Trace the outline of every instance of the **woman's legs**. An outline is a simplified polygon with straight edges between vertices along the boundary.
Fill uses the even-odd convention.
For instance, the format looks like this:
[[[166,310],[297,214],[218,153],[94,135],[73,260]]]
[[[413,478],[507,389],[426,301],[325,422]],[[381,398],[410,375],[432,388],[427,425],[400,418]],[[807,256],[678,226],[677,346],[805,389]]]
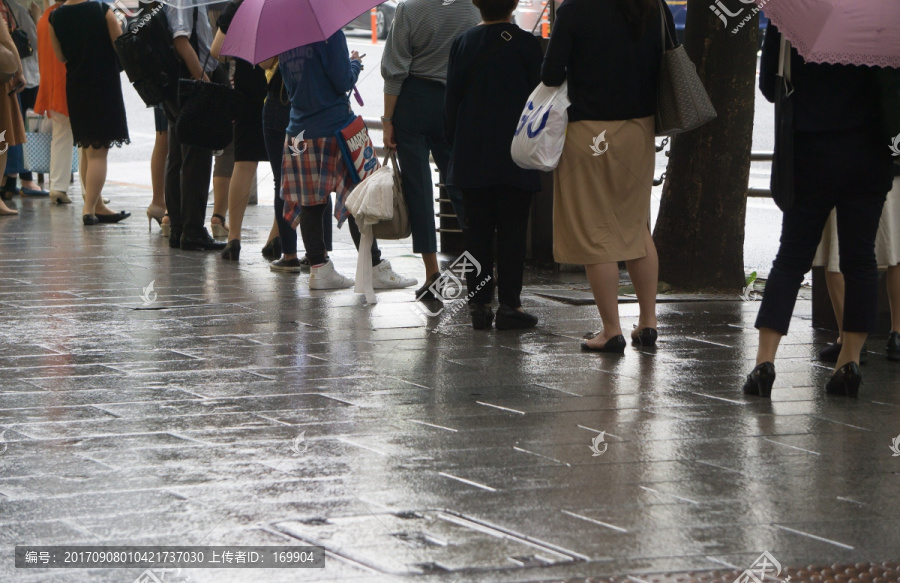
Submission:
[[[494,210],[497,230],[497,254],[498,292],[499,304],[521,310],[521,292],[523,284],[525,259],[526,259],[528,218],[530,213],[532,194],[518,189],[503,189],[496,193],[497,202]],[[482,273],[477,279],[482,280],[491,274],[490,267],[482,265]],[[468,211],[469,205],[465,205],[466,226],[472,218]]]
[[[326,253],[324,236],[322,228],[322,215],[326,210],[326,204],[310,206],[302,206],[301,211],[300,230],[304,245],[312,267],[316,267],[325,263],[327,258]]]
[[[891,312],[891,331],[896,332],[900,332],[900,265],[895,266],[890,266],[887,271],[887,276],[886,276],[888,295]]]
[[[469,304],[491,305],[495,283],[492,278],[478,290],[478,287],[488,275],[493,275],[494,259],[494,234],[497,229],[497,202],[495,194],[492,189],[467,189],[463,191],[463,203],[469,220],[464,230],[465,248],[481,266],[481,272],[467,271],[466,276],[467,289],[471,295]],[[517,309],[520,305],[517,299],[510,306]],[[500,246],[498,234],[498,247]],[[501,286],[503,281],[501,274]]]
[[[153,150],[151,156],[151,161],[152,205],[159,207],[166,208],[165,195],[165,173],[166,161],[168,154],[168,131],[157,131]]]
[[[830,298],[837,323],[839,335],[837,343],[841,344],[843,340],[843,322],[844,308],[845,282],[843,276],[840,272],[833,272],[825,270],[825,279]]]
[[[248,203],[252,184],[258,164],[254,161],[240,161],[235,163],[228,193],[229,233],[229,240],[240,240],[243,219]]]
[[[85,202],[83,214],[87,215],[106,214],[116,214],[103,203],[101,196],[107,173],[107,164],[108,148],[91,148],[85,148],[85,157],[87,164],[87,170],[85,174]]]
[[[648,226],[645,232],[645,243],[647,255],[642,258],[626,261],[626,266],[637,296],[640,310],[638,325],[635,333],[645,328],[657,329],[656,304],[656,298],[658,290],[658,280],[659,264],[657,251]]]
[[[50,117],[52,124],[51,153],[51,160],[49,180],[49,190],[54,194],[66,194],[71,181],[71,177],[73,157],[73,139],[71,125],[69,117],[51,110]]]

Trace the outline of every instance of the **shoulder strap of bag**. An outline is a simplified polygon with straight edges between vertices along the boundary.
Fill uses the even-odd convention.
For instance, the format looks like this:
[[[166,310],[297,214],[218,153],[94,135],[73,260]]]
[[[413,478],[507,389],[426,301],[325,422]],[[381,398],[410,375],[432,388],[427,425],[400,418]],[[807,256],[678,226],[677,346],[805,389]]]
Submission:
[[[661,21],[661,29],[662,51],[663,55],[667,51],[671,41],[671,47],[674,48],[675,44],[670,38],[667,19],[666,18],[665,7],[662,0],[660,0],[658,5]]]
[[[6,8],[6,10],[15,26],[13,27],[8,27],[10,31],[16,30],[20,27],[13,12],[12,8],[6,0],[3,0],[3,4]]]
[[[492,56],[505,44],[512,40],[512,34],[505,30],[499,35],[494,37],[493,41],[487,49],[478,55],[470,67],[466,80],[463,86],[462,95],[466,93],[481,71]]]

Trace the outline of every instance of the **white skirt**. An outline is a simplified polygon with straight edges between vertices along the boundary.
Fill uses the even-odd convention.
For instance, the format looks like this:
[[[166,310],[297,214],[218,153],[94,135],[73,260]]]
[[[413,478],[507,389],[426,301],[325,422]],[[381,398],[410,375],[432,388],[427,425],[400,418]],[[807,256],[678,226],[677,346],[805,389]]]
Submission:
[[[875,246],[876,258],[879,268],[884,269],[900,264],[900,177],[895,177],[892,190],[888,193],[880,222]],[[839,250],[836,219],[836,211],[833,210],[828,219],[813,264],[815,266],[825,266],[827,271],[840,272],[839,261]]]

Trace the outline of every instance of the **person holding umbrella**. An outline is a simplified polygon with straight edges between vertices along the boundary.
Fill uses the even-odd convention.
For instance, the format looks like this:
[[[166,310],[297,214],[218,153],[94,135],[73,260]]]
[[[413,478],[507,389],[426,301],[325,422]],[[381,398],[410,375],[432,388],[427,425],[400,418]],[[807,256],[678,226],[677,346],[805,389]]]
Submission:
[[[354,220],[347,212],[344,201],[354,185],[348,166],[341,152],[337,135],[354,117],[347,93],[352,90],[362,68],[362,58],[355,50],[350,54],[344,33],[338,30],[327,39],[288,50],[279,56],[279,66],[291,104],[290,120],[284,145],[282,176],[282,196],[285,201],[285,218],[291,217],[292,224],[299,225],[310,267],[309,289],[339,289],[354,286],[353,280],[338,273],[327,256],[323,220],[329,196],[336,192],[335,214],[339,221],[349,218],[351,235],[358,249],[361,236]],[[372,243],[372,264],[374,268],[374,288],[379,289],[410,287],[418,282],[414,279],[407,278],[393,272],[389,262],[382,260],[377,242]]]
[[[745,394],[770,397],[775,377],[774,361],[781,338],[787,334],[801,280],[811,267],[828,216],[836,207],[839,239],[840,268],[846,282],[843,321],[843,341],[833,374],[825,387],[826,393],[856,397],[861,383],[859,368],[860,352],[868,334],[876,331],[877,313],[877,264],[874,250],[879,221],[892,178],[890,149],[881,139],[876,70],[866,64],[900,65],[900,52],[887,53],[882,57],[867,51],[880,49],[878,44],[863,46],[874,35],[847,33],[855,44],[823,50],[818,39],[833,36],[813,33],[808,37],[802,35],[816,19],[809,18],[807,22],[786,25],[792,34],[791,43],[802,48],[808,58],[792,47],[788,59],[794,112],[793,129],[793,204],[785,206],[780,247],[768,280],[756,322],[759,333],[757,364],[742,387]],[[813,5],[802,0],[793,0],[788,11],[786,3],[774,1],[765,8],[771,20],[765,37],[760,72],[760,90],[769,101],[776,101],[776,84],[786,82],[775,75],[782,48],[782,33],[778,27],[789,21],[787,14],[804,15],[804,5],[815,11]],[[880,4],[876,1],[847,3],[835,0],[835,16],[842,19],[851,10],[854,17],[841,20],[841,28],[879,24],[889,31],[884,14],[876,8],[866,19],[866,9]],[[887,34],[877,41],[890,52],[891,40]],[[783,152],[781,143],[776,140],[776,160]],[[842,64],[827,63],[836,55],[842,56]]]

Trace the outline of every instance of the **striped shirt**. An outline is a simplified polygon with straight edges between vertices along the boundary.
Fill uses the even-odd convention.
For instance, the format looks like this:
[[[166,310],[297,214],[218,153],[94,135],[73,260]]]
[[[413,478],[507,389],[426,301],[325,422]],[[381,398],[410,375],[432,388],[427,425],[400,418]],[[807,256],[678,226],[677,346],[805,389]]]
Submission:
[[[381,70],[385,83],[384,93],[390,95],[399,95],[405,78],[412,76],[445,84],[451,47],[455,39],[463,33],[480,23],[480,13],[470,0],[406,0],[398,5],[382,58]]]

